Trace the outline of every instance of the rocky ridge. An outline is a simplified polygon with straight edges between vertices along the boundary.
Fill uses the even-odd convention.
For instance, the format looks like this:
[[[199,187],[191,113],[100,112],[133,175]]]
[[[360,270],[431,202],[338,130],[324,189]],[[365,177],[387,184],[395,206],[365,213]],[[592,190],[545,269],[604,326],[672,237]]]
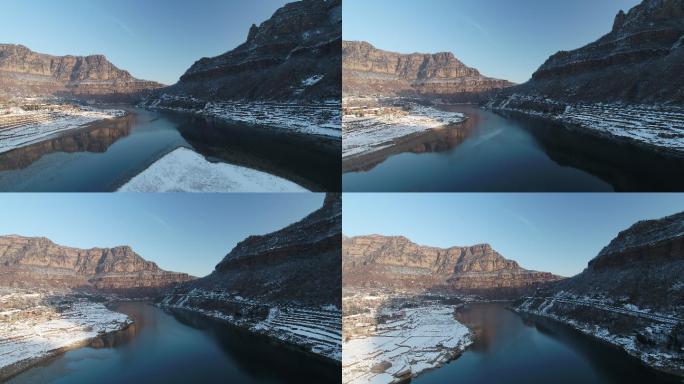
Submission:
[[[581,274],[538,290],[534,295],[521,299],[516,307],[519,312],[552,318],[572,326],[582,332],[615,345],[658,370],[684,375],[684,277],[684,212],[658,220],[641,221],[622,232],[592,260]]]
[[[679,68],[684,61],[684,0],[645,0],[627,12],[620,11],[614,21],[612,30],[596,41],[573,51],[561,51],[550,57],[533,75],[527,83],[501,91],[486,104],[489,108],[500,111],[521,113],[555,121],[571,129],[579,129],[614,140],[624,141],[678,156],[682,156],[684,145],[684,76]]]
[[[273,233],[257,236],[251,236],[238,244],[216,267],[214,272],[207,276],[177,287],[163,298],[160,305],[167,308],[189,310],[207,315],[255,332],[265,334],[318,355],[334,360],[341,360],[341,274],[339,258],[341,243],[341,194],[328,194],[322,207],[301,220]]]
[[[381,50],[366,42],[358,41],[342,41],[343,92],[344,96],[405,96],[427,98],[437,98],[453,101],[472,101],[481,99],[484,95],[496,90],[512,86],[512,82],[487,77],[480,74],[478,70],[467,66],[454,57],[452,53],[444,52],[432,54],[415,53],[411,54],[403,54]]]
[[[57,96],[91,100],[110,101],[132,101],[148,94],[153,90],[164,86],[156,82],[136,79],[127,71],[119,69],[114,65],[103,55],[79,56],[56,56],[34,52],[22,45],[0,44],[0,93],[7,96]]]
[[[508,297],[529,289],[561,278],[550,273],[531,271],[522,268],[514,261],[506,259],[487,244],[464,247],[438,248],[417,245],[404,237],[392,237],[374,235],[349,238],[343,237],[342,268],[345,288],[351,287],[370,288],[393,287],[404,290],[456,292],[464,294],[476,293],[485,296]]]
[[[129,247],[79,249],[57,245],[48,239],[17,236],[0,236],[0,285],[30,289],[69,289],[93,291],[138,297],[143,296],[157,295],[163,290],[181,282],[189,281],[194,278],[184,273],[167,272],[161,269],[154,263],[144,259]]]
[[[287,4],[276,11],[272,17],[258,26],[252,25],[244,43],[232,50],[216,57],[200,59],[189,68],[177,84],[163,90],[164,94],[185,97],[190,96],[204,101],[235,101],[292,100],[315,102],[340,99],[340,52],[342,20],[340,0],[304,0]]]

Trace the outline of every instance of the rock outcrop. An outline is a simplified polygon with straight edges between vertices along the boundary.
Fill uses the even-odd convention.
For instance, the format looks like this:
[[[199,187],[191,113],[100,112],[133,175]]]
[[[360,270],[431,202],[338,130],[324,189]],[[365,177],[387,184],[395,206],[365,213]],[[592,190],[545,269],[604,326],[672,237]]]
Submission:
[[[265,235],[251,236],[241,242],[217,264],[214,272],[206,277],[186,284],[186,286],[210,289],[220,289],[236,293],[245,298],[257,299],[263,302],[297,302],[309,305],[338,305],[341,301],[341,274],[339,257],[341,246],[341,194],[327,194],[322,208],[312,213],[303,219],[278,231]]]
[[[538,95],[565,102],[621,102],[635,104],[658,104],[684,105],[684,74],[680,69],[684,61],[684,0],[645,0],[626,13],[622,11],[616,16],[612,30],[596,41],[576,50],[559,52],[550,57],[533,75],[529,82],[506,91],[507,94]]]
[[[183,75],[178,83],[161,91],[169,95],[188,96],[208,101],[281,100],[296,100],[319,101],[340,99],[341,32],[342,28],[341,0],[304,0],[287,4],[275,12],[271,18],[258,26],[252,25],[247,35],[247,41],[236,48],[217,57],[200,59]]]
[[[344,287],[375,288],[392,287],[406,291],[442,291],[464,293],[474,293],[489,296],[508,296],[561,278],[550,273],[531,271],[522,268],[514,261],[506,259],[486,244],[464,247],[441,248],[422,246],[413,243],[405,237],[390,237],[373,235],[349,238],[343,237],[343,254],[342,258]]]
[[[301,220],[278,231],[264,235],[248,237],[227,254],[210,275],[177,287],[166,295],[160,303],[163,307],[198,312],[254,332],[264,334],[338,363],[341,358],[341,284],[342,276],[340,263],[341,241],[341,194],[327,194],[322,208],[310,214]]]
[[[421,53],[403,54],[379,50],[367,42],[351,41],[344,41],[342,46],[343,92],[345,96],[405,96],[431,98],[438,98],[455,101],[464,100],[468,101],[481,99],[492,91],[512,86],[512,82],[486,77],[480,74],[478,70],[466,66],[450,53],[425,54]]]
[[[153,262],[147,261],[127,246],[108,248],[79,249],[57,245],[48,239],[16,236],[1,236],[0,241],[0,284],[18,288],[75,289],[120,294],[126,296],[146,296],[159,294],[163,290],[179,283],[189,281],[192,277],[184,273],[167,272],[161,269]]]
[[[63,96],[81,99],[109,101],[128,101],[135,100],[150,93],[154,89],[160,88],[164,85],[155,82],[136,79],[128,72],[118,68],[108,61],[104,55],[80,56],[55,56],[33,52],[28,48],[20,45],[0,44],[0,93],[12,96]]]
[[[657,220],[639,222],[622,232],[591,261],[582,273],[572,278],[543,287],[533,295],[520,300],[516,307],[519,312],[552,318],[570,325],[585,333],[615,345],[654,368],[684,376],[684,212]]]

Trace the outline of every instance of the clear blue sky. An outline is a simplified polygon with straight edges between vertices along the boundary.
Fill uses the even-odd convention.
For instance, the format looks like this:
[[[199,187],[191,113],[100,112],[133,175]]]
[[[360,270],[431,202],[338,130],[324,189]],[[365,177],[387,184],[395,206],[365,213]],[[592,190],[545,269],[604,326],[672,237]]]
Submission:
[[[344,0],[343,15],[343,37],[347,40],[365,40],[382,49],[405,53],[419,52],[428,53],[449,51],[466,64],[477,68],[485,75],[509,80],[520,83],[529,79],[534,71],[552,54],[560,50],[571,50],[592,42],[611,30],[614,18],[620,9],[627,10],[641,2],[640,0],[488,0]]]
[[[311,193],[283,194],[124,194],[0,194],[0,235],[16,234],[26,236],[44,236],[59,244],[78,248],[107,247],[129,245],[144,258],[155,262],[164,269],[190,273],[196,276],[203,276],[211,272],[219,261],[240,241],[248,236],[269,233],[299,220],[322,206],[324,195]]]
[[[77,55],[104,54],[118,67],[129,70],[135,77],[172,84],[199,58],[219,55],[232,49],[245,41],[251,24],[259,24],[267,19],[289,0],[263,0],[253,1],[231,0],[94,0],[3,0],[0,9],[0,42],[24,45],[37,52],[58,55]]]
[[[345,194],[343,202],[343,233],[348,236],[375,234],[386,235],[402,235],[419,244],[440,247],[461,246],[488,243],[506,258],[516,260],[525,268],[556,273],[565,276],[572,276],[582,271],[590,260],[622,230],[643,219],[656,219],[684,210],[684,194]]]

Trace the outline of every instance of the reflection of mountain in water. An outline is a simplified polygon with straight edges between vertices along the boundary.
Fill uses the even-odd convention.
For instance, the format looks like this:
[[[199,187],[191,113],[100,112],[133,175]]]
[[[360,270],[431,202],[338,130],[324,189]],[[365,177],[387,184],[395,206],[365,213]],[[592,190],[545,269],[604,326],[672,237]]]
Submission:
[[[216,340],[225,354],[230,356],[233,361],[239,365],[241,369],[253,377],[267,379],[275,374],[284,382],[300,383],[300,377],[307,377],[315,382],[339,382],[341,373],[338,366],[316,356],[293,347],[276,341],[266,336],[256,334],[225,324],[190,311],[179,309],[175,309],[171,311],[175,319],[185,325],[207,332]],[[268,366],[268,373],[263,369]]]
[[[524,128],[529,131],[540,144],[546,154],[554,161],[560,165],[584,170],[602,179],[614,187],[618,191],[681,191],[684,187],[684,180],[680,176],[684,170],[684,158],[678,158],[671,156],[661,155],[651,150],[647,150],[630,143],[606,139],[577,130],[572,130],[541,120],[522,116],[518,114],[502,113],[505,117],[521,123]]]
[[[52,153],[63,152],[70,153],[83,152],[104,153],[114,143],[120,139],[129,135],[135,124],[135,114],[129,114],[124,117],[95,123],[89,126],[62,133],[57,137],[19,148],[0,154],[0,171],[23,169],[27,167],[44,156]]]
[[[333,139],[311,135],[282,132],[276,129],[240,124],[233,124],[213,119],[180,113],[169,113],[164,115],[175,122],[184,139],[203,155],[218,158],[225,162],[255,169],[288,179],[314,191],[341,191],[341,180],[339,170],[341,166],[341,141]]]
[[[343,172],[366,172],[371,170],[383,162],[391,156],[403,153],[416,153],[414,154],[447,152],[455,148],[471,137],[475,127],[477,126],[478,116],[473,116],[462,123],[429,130],[397,139],[391,147],[386,148],[353,158],[343,163]]]

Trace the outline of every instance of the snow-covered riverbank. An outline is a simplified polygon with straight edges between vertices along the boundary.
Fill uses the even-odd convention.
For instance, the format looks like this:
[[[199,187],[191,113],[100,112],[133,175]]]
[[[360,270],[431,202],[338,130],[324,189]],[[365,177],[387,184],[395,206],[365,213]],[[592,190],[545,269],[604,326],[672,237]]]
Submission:
[[[267,126],[297,133],[316,135],[339,139],[341,135],[340,101],[332,101],[325,103],[311,104],[268,102],[214,102],[202,100],[192,97],[164,94],[159,97],[145,101],[141,106],[152,109],[167,110],[199,114],[204,116],[218,118],[226,121],[243,123],[252,125]]]
[[[680,364],[684,357],[684,350],[673,350],[663,347],[675,334],[674,329],[682,324],[682,320],[671,314],[664,314],[648,309],[639,308],[632,304],[617,305],[608,299],[578,296],[562,291],[552,297],[525,297],[520,304],[513,308],[515,312],[549,318],[567,325],[587,335],[611,344],[656,369],[668,372],[684,372],[684,365]]]
[[[121,110],[107,109],[99,109],[94,107],[50,102],[42,102],[21,106],[12,106],[0,107],[0,153],[8,151],[35,143],[57,133],[81,127],[94,122],[106,119],[110,119],[124,116],[125,112]]]
[[[291,181],[263,172],[240,166],[224,163],[213,163],[208,161],[201,155],[187,148],[181,147],[163,157],[129,181],[119,189],[119,192],[302,192],[307,190]]]
[[[27,291],[3,289],[0,293],[0,380],[44,359],[69,349],[78,347],[101,335],[120,330],[130,325],[132,321],[128,316],[110,310],[100,303],[91,302],[86,299],[78,299],[65,296],[61,298],[49,298],[45,293],[35,293]]]
[[[343,344],[342,382],[346,384],[357,383],[392,383],[404,381],[419,374],[423,371],[439,367],[461,354],[472,342],[471,334],[468,328],[454,319],[454,305],[430,304],[425,306],[399,309],[380,309],[381,313],[376,313],[371,320],[367,314],[344,316],[345,334],[347,334],[346,326],[368,330],[364,332],[350,332]],[[373,325],[380,318],[386,319]]]
[[[635,105],[616,103],[567,103],[538,96],[534,96],[514,94],[503,99],[493,99],[486,107],[496,111],[515,112],[547,119],[572,128],[580,128],[605,137],[626,139],[635,143],[684,155],[684,112],[681,108],[650,105]]]
[[[365,112],[360,116],[348,112],[342,117],[342,155],[343,159],[371,153],[392,146],[396,140],[406,136],[449,125],[461,123],[466,119],[462,113],[442,111],[431,107],[415,105],[407,111],[400,111],[395,108],[378,108],[378,114]]]
[[[186,294],[169,294],[161,301],[160,306],[164,308],[171,308],[188,310],[194,312],[241,327],[253,332],[273,337],[281,341],[301,347],[313,353],[333,360],[340,361],[342,357],[341,336],[341,310],[333,305],[318,307],[264,303],[219,291],[209,291],[195,288]],[[242,316],[233,316],[238,311]]]

